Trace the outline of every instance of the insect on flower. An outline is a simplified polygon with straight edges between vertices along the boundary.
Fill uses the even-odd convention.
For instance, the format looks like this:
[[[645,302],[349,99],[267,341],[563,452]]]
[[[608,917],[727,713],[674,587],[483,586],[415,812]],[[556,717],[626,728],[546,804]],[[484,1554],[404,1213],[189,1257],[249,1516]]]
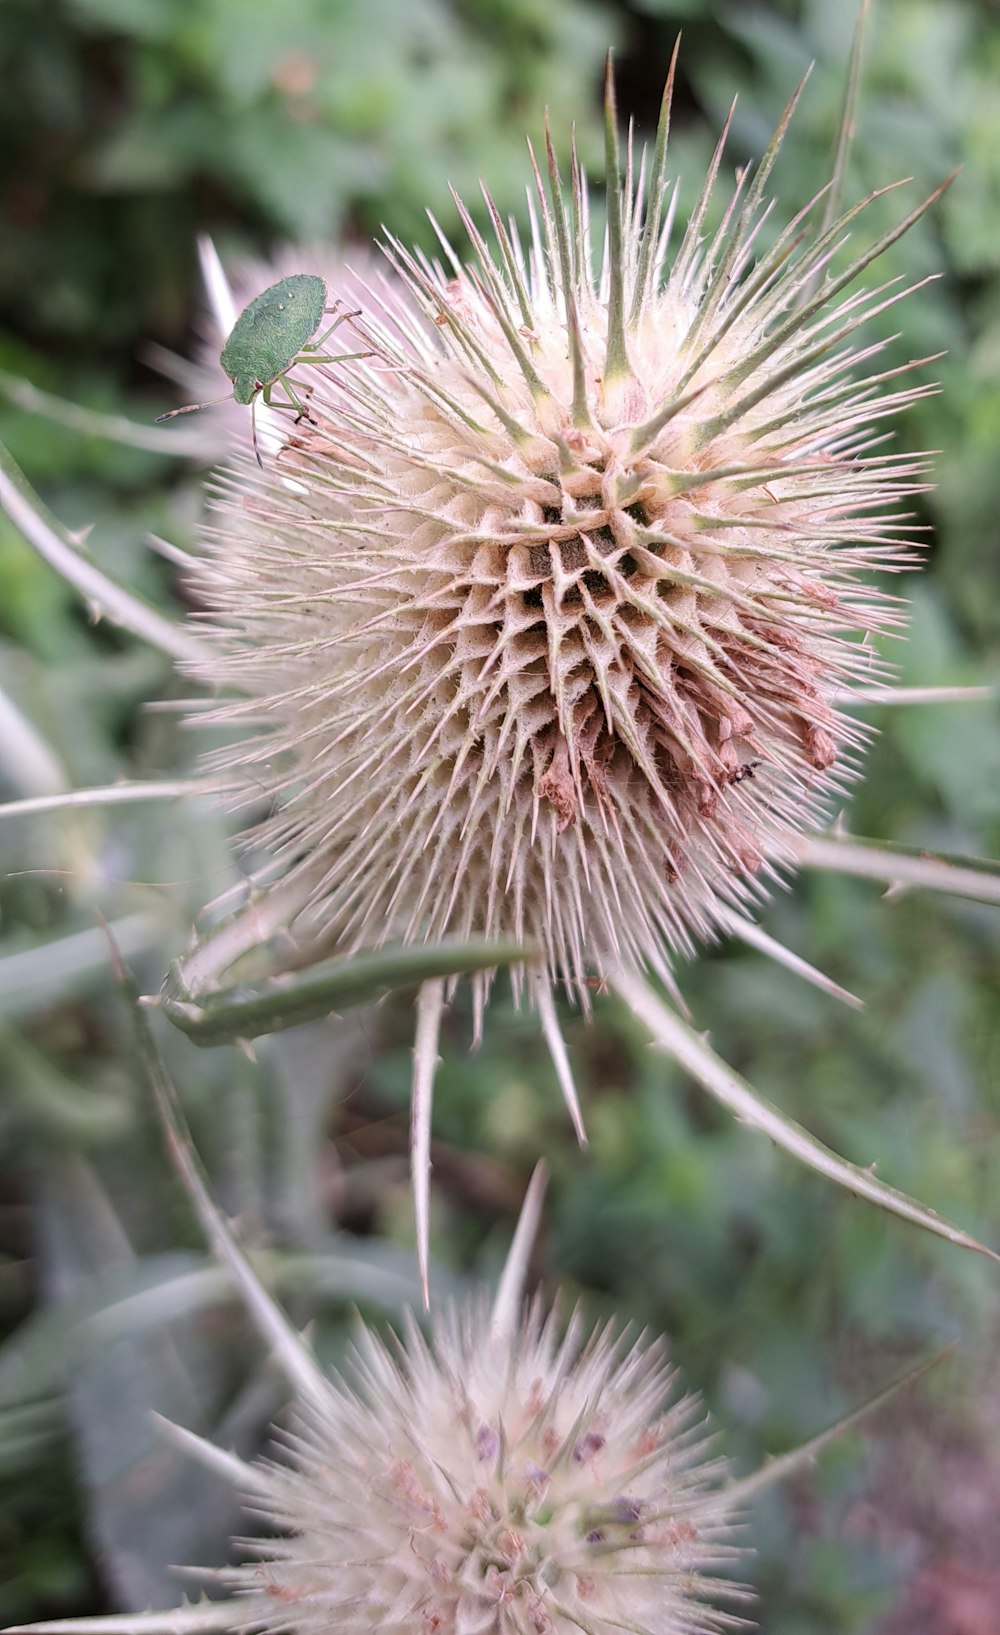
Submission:
[[[492,242],[458,200],[469,261],[442,235],[438,262],[387,237],[391,284],[360,291],[357,333],[372,361],[324,374],[309,402],[309,438],[287,441],[279,468],[257,473],[238,460],[225,478],[193,577],[199,610],[192,670],[208,694],[200,721],[224,735],[205,763],[233,804],[258,813],[253,838],[277,868],[256,898],[174,968],[161,1000],[181,1027],[241,1040],[301,1018],[299,1003],[330,1005],[383,950],[420,961],[412,1120],[417,1229],[426,1291],[431,1099],[441,1017],[460,970],[470,974],[477,1034],[496,970],[514,950],[529,950],[511,985],[536,1008],[562,1092],[582,1139],[583,1121],[555,1006],[558,991],[589,1012],[594,980],[612,987],[704,1086],[820,1172],[936,1231],[936,1221],[782,1121],[660,1000],[648,978],[675,993],[674,962],[720,933],[762,943],[753,909],[854,780],[868,731],[845,707],[887,669],[870,644],[899,630],[904,612],[880,577],[915,566],[910,500],[927,486],[925,456],[883,448],[881,423],[934,390],[909,378],[922,359],[872,371],[888,342],[861,334],[919,285],[860,281],[941,195],[947,181],[866,246],[847,247],[874,194],[846,208],[820,193],[778,230],[770,225],[770,178],[803,86],[797,87],[757,168],[744,167],[710,228],[729,124],[683,231],[675,234],[668,151],[674,51],[651,152],[621,146],[611,61],[605,87],[607,235],[594,243],[587,178],[572,146],[567,179],[549,131],[533,169],[527,233],[516,231],[484,188]],[[260,948],[262,926],[289,937],[301,981],[278,969],[271,992],[243,1001],[220,986],[234,954]]]
[[[855,776],[866,734],[841,701],[879,670],[868,641],[901,625],[901,607],[872,577],[915,565],[904,502],[924,487],[923,457],[881,450],[878,424],[928,388],[857,370],[886,344],[854,342],[858,329],[911,292],[891,282],[844,297],[850,285],[924,213],[940,189],[844,266],[831,266],[868,199],[823,225],[808,203],[771,245],[760,243],[768,181],[800,91],[796,91],[756,172],[743,171],[714,235],[705,226],[727,133],[678,245],[666,168],[671,74],[653,156],[620,160],[613,81],[608,68],[606,193],[612,224],[603,254],[593,256],[586,180],[574,153],[567,187],[549,137],[535,180],[529,244],[514,238],[487,194],[495,248],[459,206],[473,254],[468,268],[449,244],[438,266],[389,238],[394,290],[371,291],[356,331],[375,362],[319,382],[309,405],[309,449],[285,448],[281,478],[237,470],[213,517],[199,592],[214,617],[195,668],[212,693],[207,722],[242,727],[208,762],[240,796],[272,796],[258,834],[302,896],[296,931],[352,957],[381,944],[510,939],[540,949],[540,1006],[559,988],[587,1008],[590,976],[649,970],[670,988],[673,960],[746,915]],[[267,375],[240,329],[280,285],[248,306],[222,356],[239,395]],[[267,364],[275,378],[298,355],[290,344]],[[486,972],[473,981],[479,1013],[491,983]]]
[[[309,412],[287,376],[294,365],[340,362],[365,355],[361,353],[323,354],[323,346],[341,324],[358,313],[337,312],[337,304],[330,306],[325,279],[313,274],[290,274],[269,287],[243,308],[223,348],[219,363],[233,385],[233,397],[238,404],[251,406],[253,445],[258,464],[262,465],[256,434],[256,401],[261,395],[267,407],[293,409],[300,420]],[[162,421],[210,406],[223,398],[177,408],[157,418]],[[285,405],[272,402],[272,392],[279,384],[290,401]],[[325,314],[336,314],[333,322],[317,338],[317,330]]]

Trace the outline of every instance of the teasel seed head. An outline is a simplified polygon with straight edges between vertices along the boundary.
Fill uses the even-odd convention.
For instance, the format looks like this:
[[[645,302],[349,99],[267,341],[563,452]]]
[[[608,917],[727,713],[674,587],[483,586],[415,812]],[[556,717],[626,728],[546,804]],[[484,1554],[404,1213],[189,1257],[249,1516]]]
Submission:
[[[601,1329],[586,1340],[578,1317],[567,1328],[535,1305],[507,1331],[493,1324],[488,1306],[481,1302],[454,1309],[436,1323],[430,1343],[411,1322],[397,1347],[362,1329],[348,1384],[333,1383],[323,1404],[301,1409],[285,1442],[285,1461],[257,1467],[252,1505],[264,1532],[249,1545],[257,1560],[222,1573],[239,1627],[277,1634],[336,1628],[343,1632],[509,1635],[576,1635],[580,1628],[604,1635],[624,1626],[647,1635],[691,1635],[741,1622],[718,1609],[742,1598],[739,1588],[717,1576],[739,1553],[729,1541],[733,1521],[719,1485],[726,1466],[709,1454],[698,1406],[688,1397],[667,1406],[673,1380],[660,1348]]]
[[[172,1088],[165,1079],[159,1104],[175,1158],[207,1234],[231,1273],[253,1321],[295,1394],[270,1456],[246,1460],[182,1427],[160,1420],[162,1434],[242,1495],[254,1535],[237,1542],[243,1560],[234,1566],[183,1570],[225,1593],[182,1608],[23,1625],[13,1635],[202,1635],[214,1630],[234,1635],[515,1635],[610,1635],[626,1627],[638,1635],[701,1635],[746,1624],[739,1613],[750,1593],[730,1574],[746,1560],[746,1548],[733,1542],[745,1490],[713,1450],[698,1400],[680,1394],[663,1345],[606,1321],[589,1334],[579,1310],[567,1321],[523,1294],[546,1184],[541,1164],[529,1184],[501,1279],[492,1302],[480,1291],[436,1309],[426,1336],[411,1317],[386,1339],[361,1321],[345,1375],[328,1373],[263,1285],[207,1190]]]
[[[602,254],[593,253],[587,184],[573,151],[567,183],[548,135],[534,180],[528,244],[485,195],[492,245],[458,201],[474,254],[467,267],[442,234],[440,264],[388,240],[396,283],[371,289],[351,335],[367,359],[303,372],[309,412],[262,475],[246,457],[224,473],[201,579],[203,679],[226,696],[209,714],[228,734],[212,764],[249,801],[270,803],[258,835],[303,885],[303,923],[347,954],[389,941],[514,937],[542,951],[542,986],[561,985],[586,1006],[592,981],[608,967],[651,970],[670,983],[670,961],[753,901],[788,860],[794,835],[819,824],[855,774],[864,731],[841,706],[855,681],[879,674],[870,639],[901,624],[901,607],[870,576],[912,564],[905,501],[923,486],[922,459],[885,450],[880,423],[924,394],[899,367],[864,373],[885,343],[860,344],[858,328],[910,292],[896,280],[846,293],[931,201],[851,259],[842,246],[869,199],[817,227],[815,199],[764,247],[767,185],[797,94],[756,172],[742,171],[717,228],[707,229],[727,133],[677,247],[666,170],[672,64],[654,152],[619,154],[613,79],[607,79],[607,227]],[[490,983],[474,979],[480,1009]]]
[[[229,1591],[221,1615],[228,1630],[293,1635],[328,1629],[396,1635],[489,1635],[610,1634],[624,1625],[640,1635],[699,1635],[745,1622],[729,1610],[747,1602],[747,1592],[727,1573],[746,1553],[732,1542],[740,1488],[712,1450],[698,1401],[679,1395],[662,1345],[604,1323],[588,1336],[579,1311],[566,1323],[538,1299],[525,1303],[524,1286],[542,1209],[546,1170],[539,1164],[529,1186],[495,1298],[474,1295],[436,1310],[428,1340],[412,1318],[388,1342],[362,1324],[346,1378],[323,1374],[267,1295],[253,1287],[266,1331],[299,1388],[281,1459],[232,1467],[260,1524],[243,1565],[209,1574]],[[191,1451],[218,1469],[218,1451],[182,1432]],[[246,1262],[231,1241],[226,1255]]]

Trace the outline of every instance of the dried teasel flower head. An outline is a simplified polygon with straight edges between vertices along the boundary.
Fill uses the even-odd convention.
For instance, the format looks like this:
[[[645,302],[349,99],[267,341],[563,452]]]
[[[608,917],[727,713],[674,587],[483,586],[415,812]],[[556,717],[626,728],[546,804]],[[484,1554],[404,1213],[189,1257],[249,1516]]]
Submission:
[[[428,1339],[409,1315],[399,1337],[384,1338],[361,1321],[346,1375],[328,1374],[266,1288],[211,1197],[174,1090],[148,1033],[139,1033],[169,1151],[209,1241],[294,1394],[273,1457],[247,1460],[163,1419],[159,1428],[184,1452],[235,1487],[257,1524],[234,1567],[187,1569],[226,1593],[166,1610],[71,1618],[19,1626],[4,1635],[305,1635],[335,1630],[354,1635],[563,1635],[704,1635],[746,1625],[747,1590],[731,1576],[749,1552],[732,1540],[747,1508],[765,1490],[812,1466],[822,1450],[949,1354],[950,1349],[917,1365],[832,1427],[738,1480],[715,1452],[697,1399],[680,1395],[663,1343],[604,1322],[588,1335],[579,1309],[568,1321],[523,1294],[546,1189],[545,1165],[535,1167],[495,1296],[473,1293],[436,1311]]]
[[[253,1508],[280,1537],[254,1541],[258,1560],[222,1575],[243,1614],[238,1627],[273,1633],[337,1628],[345,1635],[422,1631],[427,1635],[577,1634],[581,1627],[600,1635],[625,1627],[645,1635],[691,1635],[737,1622],[718,1608],[743,1598],[735,1585],[716,1576],[734,1557],[730,1508],[719,1485],[725,1465],[708,1454],[701,1413],[692,1398],[670,1401],[672,1378],[660,1348],[599,1331],[588,1340],[575,1319],[564,1334],[558,1318],[535,1307],[509,1331],[492,1324],[488,1306],[480,1302],[454,1311],[436,1324],[430,1344],[411,1323],[399,1348],[390,1349],[368,1329],[361,1332],[349,1388],[332,1385],[325,1403],[301,1411],[287,1440],[287,1462],[261,1469]]]
[[[529,1189],[496,1299],[472,1296],[437,1313],[428,1341],[413,1320],[389,1343],[361,1324],[347,1377],[327,1376],[261,1286],[204,1193],[197,1204],[217,1241],[222,1232],[238,1284],[296,1389],[296,1403],[277,1458],[247,1463],[176,1427],[173,1433],[188,1452],[239,1486],[258,1524],[242,1565],[207,1571],[226,1597],[160,1613],[65,1621],[53,1628],[85,1635],[125,1635],[134,1627],[153,1635],[222,1630],[241,1635],[415,1635],[610,1635],[626,1627],[639,1635],[695,1635],[744,1624],[731,1610],[747,1602],[747,1591],[719,1573],[747,1555],[731,1541],[740,1489],[710,1446],[698,1401],[679,1395],[662,1346],[604,1324],[588,1337],[579,1313],[566,1324],[536,1301],[525,1306],[521,1295],[545,1185],[540,1167]]]
[[[475,253],[468,268],[442,236],[442,265],[389,240],[400,290],[373,290],[353,331],[369,359],[310,373],[309,414],[263,476],[245,459],[224,478],[205,568],[202,679],[231,696],[213,711],[230,736],[214,765],[251,800],[272,802],[260,834],[302,884],[306,922],[347,954],[384,942],[519,938],[543,950],[542,990],[560,982],[586,1005],[589,982],[610,964],[669,976],[669,961],[755,896],[854,773],[861,732],[839,702],[874,666],[866,638],[900,622],[899,606],[866,576],[911,562],[901,501],[920,487],[921,461],[883,450],[879,423],[926,390],[861,370],[881,349],[854,341],[859,326],[909,292],[891,283],[844,294],[931,201],[842,267],[840,251],[866,201],[823,226],[815,200],[762,249],[767,185],[795,98],[756,173],[742,172],[717,228],[706,230],[726,134],[677,247],[666,170],[670,83],[653,155],[619,154],[611,74],[606,96],[608,225],[602,254],[593,255],[587,184],[573,153],[567,187],[548,136],[544,164],[536,167],[528,244],[487,199],[492,248],[459,204]],[[480,1007],[490,978],[475,979]]]

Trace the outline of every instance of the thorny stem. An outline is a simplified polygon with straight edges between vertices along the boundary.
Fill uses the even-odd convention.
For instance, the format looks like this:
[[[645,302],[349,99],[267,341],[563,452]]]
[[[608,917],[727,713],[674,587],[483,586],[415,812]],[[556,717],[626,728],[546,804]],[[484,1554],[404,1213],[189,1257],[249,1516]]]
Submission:
[[[200,655],[200,645],[145,601],[120,586],[83,557],[70,533],[51,515],[26,480],[6,449],[0,444],[0,505],[20,532],[48,563],[82,594],[93,613],[137,635],[175,660],[192,661]]]

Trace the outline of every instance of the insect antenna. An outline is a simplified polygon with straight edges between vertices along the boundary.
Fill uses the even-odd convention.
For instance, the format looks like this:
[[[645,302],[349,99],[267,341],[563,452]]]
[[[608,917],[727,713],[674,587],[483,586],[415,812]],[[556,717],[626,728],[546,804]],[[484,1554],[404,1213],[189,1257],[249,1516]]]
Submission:
[[[180,407],[167,412],[156,417],[157,424],[175,417],[200,410],[204,408],[217,405],[232,399],[232,392],[221,397],[196,404]]]
[[[263,461],[260,452],[258,442],[256,420],[256,410],[257,394],[251,400],[251,419],[252,439],[253,449],[259,468],[263,470]]]

